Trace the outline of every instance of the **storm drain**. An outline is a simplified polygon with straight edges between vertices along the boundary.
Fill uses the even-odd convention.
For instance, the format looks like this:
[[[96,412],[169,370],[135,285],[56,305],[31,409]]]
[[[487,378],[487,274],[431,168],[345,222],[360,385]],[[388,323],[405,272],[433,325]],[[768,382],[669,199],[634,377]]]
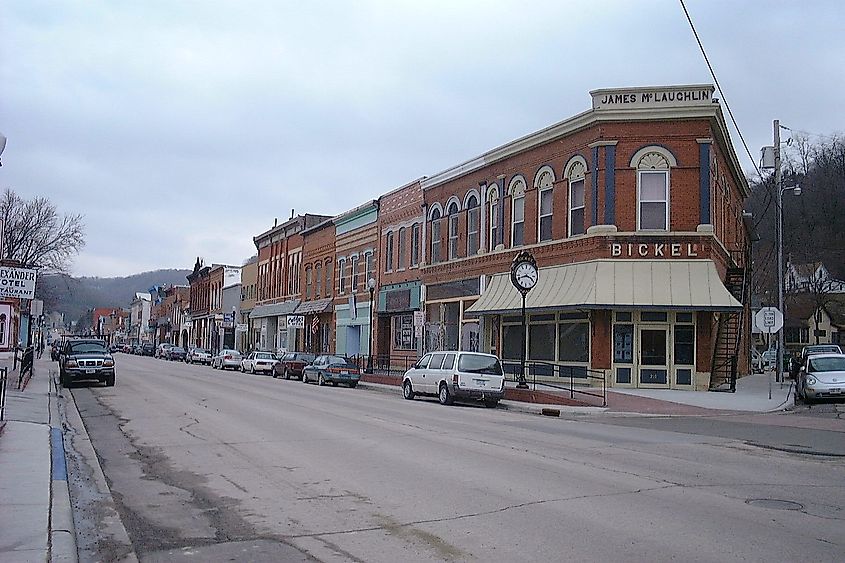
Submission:
[[[763,508],[781,510],[789,510],[800,511],[804,509],[804,506],[799,503],[787,500],[773,499],[748,499],[744,502],[752,506]]]

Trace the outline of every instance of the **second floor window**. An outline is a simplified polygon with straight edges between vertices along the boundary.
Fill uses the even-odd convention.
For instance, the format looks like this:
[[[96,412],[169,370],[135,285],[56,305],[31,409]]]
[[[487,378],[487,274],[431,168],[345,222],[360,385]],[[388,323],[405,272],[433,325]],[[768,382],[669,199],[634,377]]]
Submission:
[[[411,266],[414,267],[419,265],[420,257],[420,223],[416,223],[412,225],[411,256]]]
[[[405,227],[401,227],[398,232],[397,241],[398,251],[397,264],[397,268],[401,270],[407,267],[407,228]]]
[[[305,300],[311,299],[312,283],[312,271],[309,266],[305,271]]]
[[[479,249],[480,231],[480,210],[478,201],[474,194],[467,200],[467,256],[473,256],[477,254]]]
[[[393,255],[393,232],[388,232],[386,236],[385,245],[385,268],[388,272],[394,270]]]
[[[358,256],[352,256],[350,259],[350,292],[355,293],[358,288],[358,264],[359,260]]]
[[[345,259],[340,259],[337,261],[338,283],[338,294],[344,294],[346,286],[345,269]]]
[[[325,271],[325,294],[327,298],[332,296],[332,271],[331,259],[327,259],[325,262],[324,273]]]
[[[669,203],[668,198],[668,171],[639,171],[639,207],[638,212],[639,222],[638,229],[643,230],[668,230],[669,223],[668,218]]]
[[[513,247],[522,246],[524,243],[524,200],[525,202],[524,192],[518,196],[515,195],[512,200],[512,228],[511,235]]]
[[[489,212],[488,216],[489,220],[489,231],[488,250],[493,251],[498,243],[498,237],[499,229],[498,225],[499,215],[499,211],[498,207],[499,203],[499,193],[496,186],[490,188],[488,192]]]
[[[370,279],[374,278],[375,268],[375,260],[373,251],[369,251],[365,253],[365,276],[363,281],[365,289],[368,289],[368,284]]]
[[[322,294],[322,263],[317,263],[314,268],[315,290],[314,298],[320,298]]]
[[[458,246],[459,234],[458,236],[459,209],[457,203],[452,202],[447,209],[448,221],[449,257],[450,260],[458,257]]]
[[[441,229],[441,215],[439,209],[434,209],[431,214],[431,263],[439,263],[441,260],[441,240],[442,236]]]
[[[568,181],[568,231],[568,237],[585,234],[585,182],[586,168],[585,163],[581,157],[572,158],[572,162],[568,167],[566,174]]]
[[[544,167],[539,174],[536,180],[536,186],[538,189],[538,242],[548,241],[552,239],[553,235],[553,187],[554,177],[549,167]]]

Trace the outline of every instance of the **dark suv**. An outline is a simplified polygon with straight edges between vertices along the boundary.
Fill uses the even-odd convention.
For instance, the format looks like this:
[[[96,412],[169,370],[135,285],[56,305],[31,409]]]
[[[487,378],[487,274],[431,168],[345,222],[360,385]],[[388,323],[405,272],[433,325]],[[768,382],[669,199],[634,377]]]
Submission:
[[[64,387],[74,380],[97,380],[108,386],[113,386],[115,382],[114,360],[104,341],[93,339],[70,339],[63,344],[59,360],[60,382]]]

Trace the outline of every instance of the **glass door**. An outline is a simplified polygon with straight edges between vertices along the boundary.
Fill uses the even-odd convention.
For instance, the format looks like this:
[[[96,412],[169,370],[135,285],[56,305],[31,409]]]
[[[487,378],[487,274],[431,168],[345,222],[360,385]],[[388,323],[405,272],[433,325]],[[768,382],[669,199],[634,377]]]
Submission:
[[[639,328],[639,362],[638,369],[640,386],[668,386],[669,361],[668,354],[668,327]]]

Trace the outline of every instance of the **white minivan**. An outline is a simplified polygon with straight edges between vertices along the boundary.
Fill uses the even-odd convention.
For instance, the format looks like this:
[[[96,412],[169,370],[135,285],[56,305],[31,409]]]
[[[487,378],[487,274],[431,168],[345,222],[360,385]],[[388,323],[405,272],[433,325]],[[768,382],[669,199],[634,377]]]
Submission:
[[[441,404],[448,405],[455,400],[464,400],[481,401],[489,408],[496,407],[500,399],[504,396],[505,380],[503,369],[499,359],[494,355],[472,352],[448,351],[427,353],[403,375],[403,397],[409,401],[417,395],[437,396]]]

